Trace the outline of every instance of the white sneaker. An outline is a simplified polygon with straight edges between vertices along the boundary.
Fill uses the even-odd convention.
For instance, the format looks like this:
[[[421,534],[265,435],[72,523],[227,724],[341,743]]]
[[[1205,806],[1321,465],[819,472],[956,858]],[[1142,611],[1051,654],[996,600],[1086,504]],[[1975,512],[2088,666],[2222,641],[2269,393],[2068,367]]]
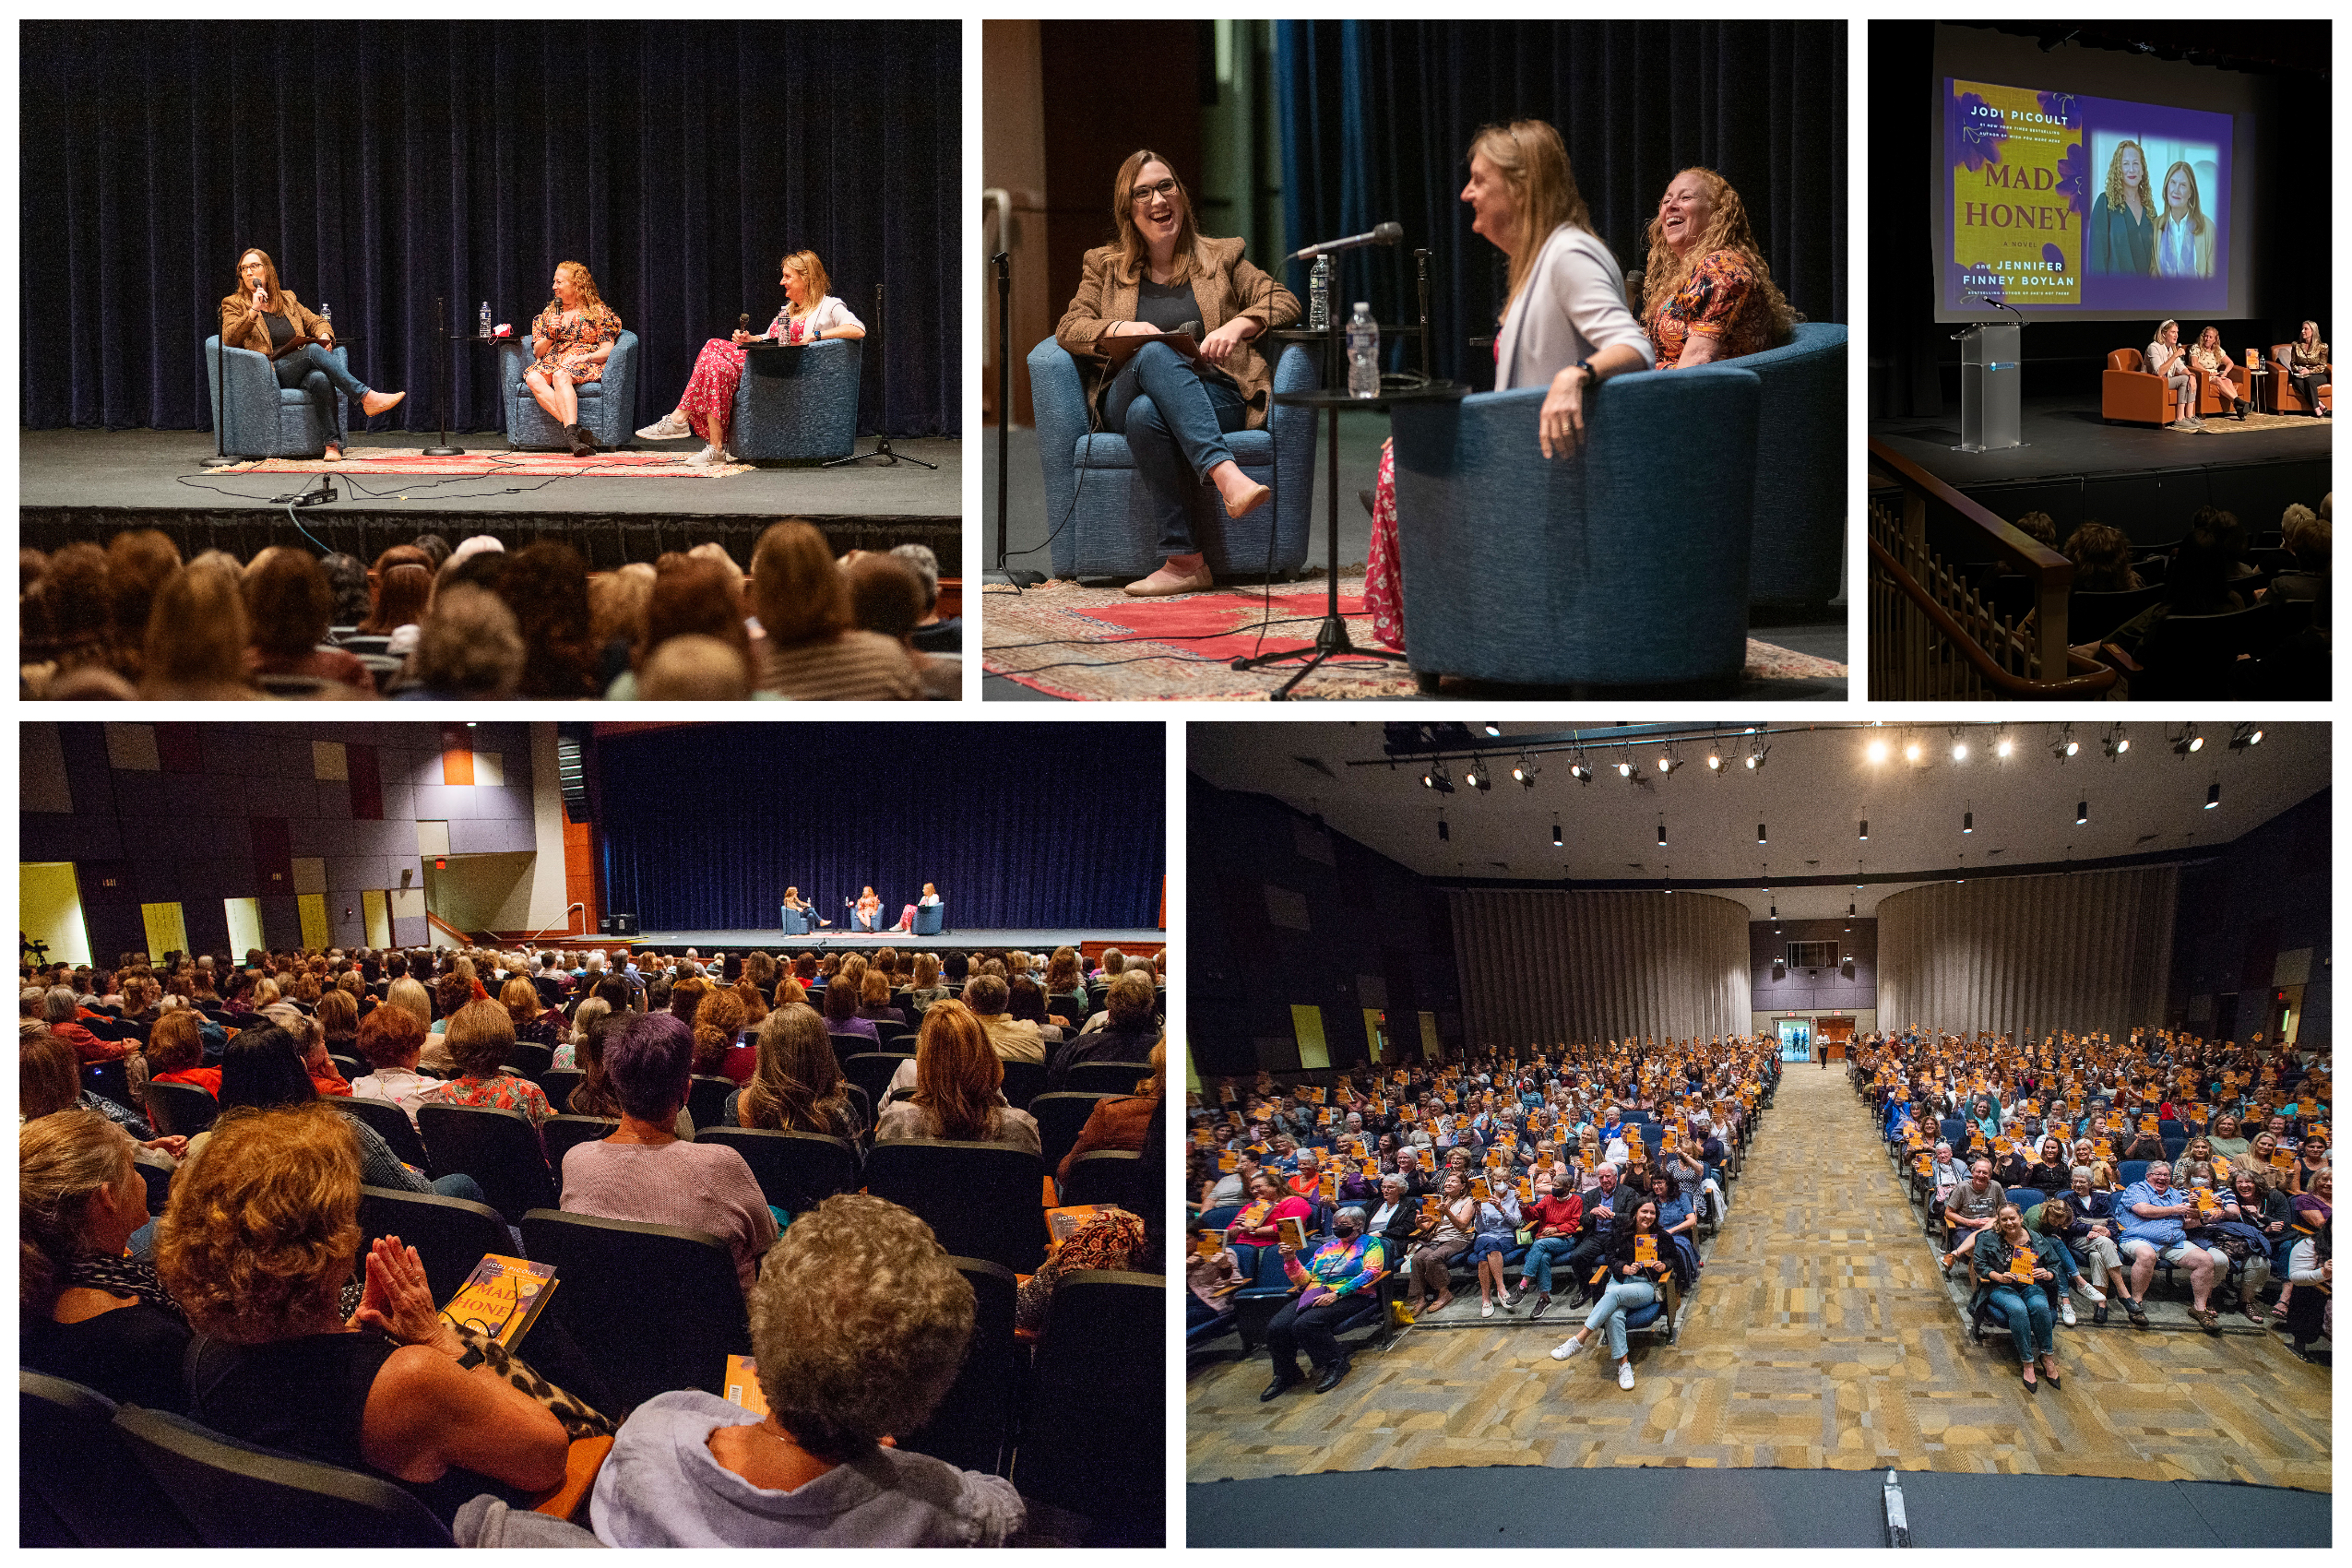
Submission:
[[[675,440],[688,438],[693,433],[678,411],[674,410],[655,423],[639,429],[635,433],[638,438],[649,441]]]
[[[1482,1301],[1480,1311],[1481,1318],[1491,1318],[1494,1314],[1494,1306],[1491,1301]]]
[[[684,459],[687,465],[706,468],[720,464],[724,460],[721,449],[714,445],[709,445]]]
[[[2105,1305],[2109,1298],[2102,1291],[2087,1285],[2078,1287],[2082,1294],[2095,1306]]]
[[[1634,1387],[1634,1375],[1629,1360],[1621,1362],[1618,1373],[1618,1382],[1621,1389],[1631,1390]]]
[[[731,449],[722,449],[721,456],[724,462],[731,465],[738,463],[740,459],[736,454]]]
[[[2062,1324],[2071,1327],[2076,1325],[2076,1317],[2071,1297],[2061,1297],[2060,1303],[2060,1316]]]
[[[1564,1361],[1578,1352],[1583,1348],[1583,1341],[1574,1336],[1550,1352],[1551,1359],[1560,1361]]]

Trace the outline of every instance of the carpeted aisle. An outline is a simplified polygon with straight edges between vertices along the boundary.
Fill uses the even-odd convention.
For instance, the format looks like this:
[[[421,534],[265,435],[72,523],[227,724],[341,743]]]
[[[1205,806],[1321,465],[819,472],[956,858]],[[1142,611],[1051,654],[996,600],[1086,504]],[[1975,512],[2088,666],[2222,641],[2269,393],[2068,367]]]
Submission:
[[[1503,1319],[1451,1333],[1407,1332],[1391,1353],[1363,1352],[1345,1384],[1326,1396],[1299,1389],[1262,1406],[1265,1356],[1241,1361],[1235,1339],[1196,1360],[1188,1386],[1188,1479],[1198,1481],[1343,1470],[1461,1466],[1760,1467],[2105,1476],[2162,1480],[2234,1480],[2329,1491],[2331,1435],[2329,1377],[2267,1336],[2136,1332],[2124,1328],[2059,1330],[2063,1388],[2026,1394],[2002,1336],[1971,1347],[1864,1108],[1841,1073],[1791,1063],[1749,1157],[1675,1346],[1635,1344],[1636,1388],[1621,1392],[1605,1352],[1555,1364],[1546,1354],[1578,1321],[1557,1307],[1538,1325]]]

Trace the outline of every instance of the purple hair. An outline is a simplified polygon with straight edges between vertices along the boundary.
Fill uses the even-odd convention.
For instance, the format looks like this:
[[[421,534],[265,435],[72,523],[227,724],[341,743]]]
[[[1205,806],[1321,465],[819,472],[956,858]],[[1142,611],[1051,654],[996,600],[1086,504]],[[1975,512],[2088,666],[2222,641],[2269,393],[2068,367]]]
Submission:
[[[693,1032],[687,1024],[668,1012],[636,1015],[606,1038],[602,1051],[607,1077],[624,1112],[642,1121],[667,1121],[686,1098],[693,1054]]]

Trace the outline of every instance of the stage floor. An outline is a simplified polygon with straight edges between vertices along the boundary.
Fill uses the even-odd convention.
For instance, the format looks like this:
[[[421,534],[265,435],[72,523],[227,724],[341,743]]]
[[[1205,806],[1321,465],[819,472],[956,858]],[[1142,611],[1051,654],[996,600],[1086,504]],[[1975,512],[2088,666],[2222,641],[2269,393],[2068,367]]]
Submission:
[[[2027,398],[2021,407],[2022,446],[1972,455],[1954,449],[1961,439],[1956,405],[1943,418],[1872,421],[1868,434],[1956,488],[2061,475],[2096,478],[2222,466],[2327,459],[2332,452],[2333,421],[2300,421],[2295,429],[2196,434],[2102,422],[2095,398]],[[2227,421],[2208,421],[2216,432]]]
[[[937,936],[913,937],[898,932],[852,935],[837,930],[788,937],[778,931],[649,932],[633,939],[609,938],[603,941],[672,954],[691,946],[707,956],[714,951],[781,951],[871,950],[885,946],[965,952],[994,948],[1051,952],[1056,946],[1102,943],[1139,952],[1157,952],[1167,944],[1167,932],[1156,930],[1108,930],[1090,928],[999,930],[960,930],[952,927]],[[573,938],[570,946],[595,945],[595,939]]]

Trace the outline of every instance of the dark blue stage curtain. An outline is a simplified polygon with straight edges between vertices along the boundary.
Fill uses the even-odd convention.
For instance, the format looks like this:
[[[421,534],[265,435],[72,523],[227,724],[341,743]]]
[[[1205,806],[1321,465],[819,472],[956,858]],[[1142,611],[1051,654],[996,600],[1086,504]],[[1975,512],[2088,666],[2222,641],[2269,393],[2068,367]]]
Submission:
[[[1285,231],[1294,247],[1396,220],[1405,231],[1399,246],[1340,257],[1334,300],[1370,300],[1380,321],[1410,323],[1416,315],[1413,248],[1430,249],[1433,367],[1438,374],[1491,384],[1490,352],[1466,339],[1492,334],[1506,295],[1506,257],[1470,229],[1471,211],[1457,199],[1467,176],[1467,147],[1483,124],[1540,118],[1559,128],[1596,229],[1629,273],[1644,267],[1644,233],[1672,175],[1693,164],[1715,169],[1740,192],[1775,279],[1797,311],[1816,321],[1847,321],[1846,26],[1845,22],[1277,22],[1276,72],[1284,158]],[[1391,351],[1391,368],[1419,368],[1411,349]],[[1305,267],[1289,267],[1287,280],[1304,299]]]
[[[782,302],[778,261],[788,250],[814,249],[842,298],[871,326],[874,285],[887,285],[890,407],[882,407],[879,355],[867,344],[859,429],[956,434],[960,425],[961,30],[956,23],[665,23],[568,18],[525,23],[24,23],[20,29],[21,417],[28,427],[211,428],[202,342],[215,328],[241,247],[264,247],[301,301],[329,303],[362,381],[410,394],[393,420],[412,432],[434,427],[434,297],[445,294],[453,329],[472,332],[480,302],[521,331],[550,297],[554,265],[578,259],[642,343],[636,425],[671,409],[706,339],[732,331],[741,312],[763,327]],[[492,351],[454,344],[453,428],[493,430],[503,423]]]
[[[892,922],[930,880],[947,903],[947,929],[1149,928],[1158,923],[1165,863],[1165,738],[1158,723],[815,723],[690,726],[596,739],[596,817],[604,843],[607,909],[636,912],[647,931],[772,930],[788,884],[840,923],[842,901],[873,885]]]

